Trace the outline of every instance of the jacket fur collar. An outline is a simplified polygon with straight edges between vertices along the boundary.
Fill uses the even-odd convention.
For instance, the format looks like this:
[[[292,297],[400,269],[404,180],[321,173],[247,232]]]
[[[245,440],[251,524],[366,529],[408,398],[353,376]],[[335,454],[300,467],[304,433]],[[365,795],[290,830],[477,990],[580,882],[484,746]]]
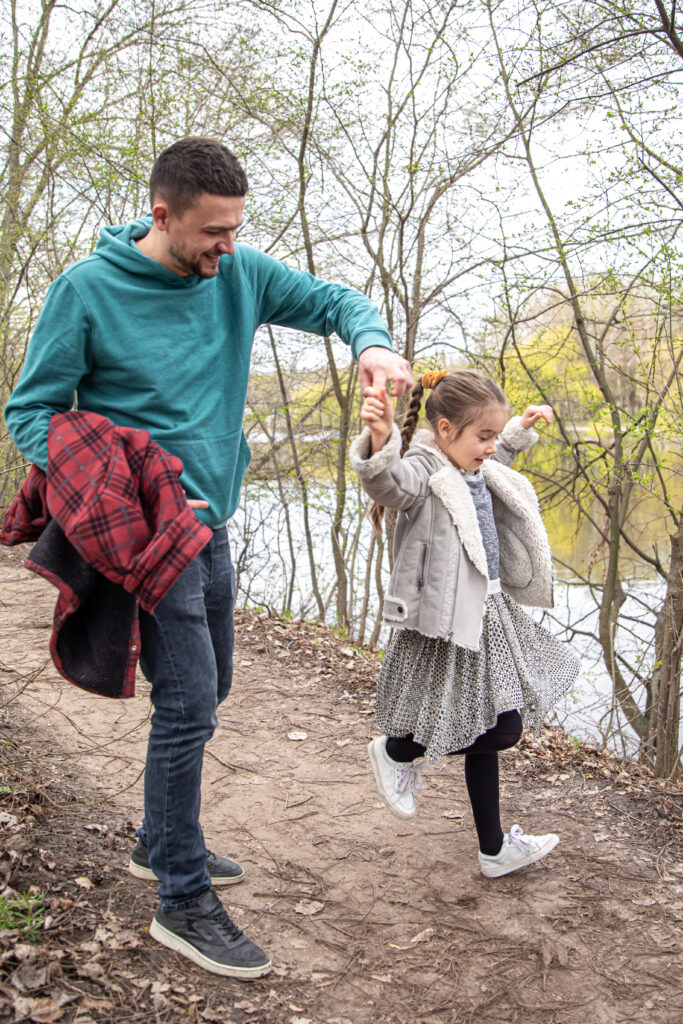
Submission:
[[[488,577],[486,556],[473,500],[468,486],[461,472],[450,461],[437,444],[431,431],[424,429],[416,432],[411,447],[427,450],[441,466],[429,477],[429,487],[447,510],[471,561],[481,574]],[[490,490],[503,504],[527,521],[531,544],[541,549],[547,548],[547,538],[534,488],[522,474],[499,462],[487,458],[482,465],[481,471]]]

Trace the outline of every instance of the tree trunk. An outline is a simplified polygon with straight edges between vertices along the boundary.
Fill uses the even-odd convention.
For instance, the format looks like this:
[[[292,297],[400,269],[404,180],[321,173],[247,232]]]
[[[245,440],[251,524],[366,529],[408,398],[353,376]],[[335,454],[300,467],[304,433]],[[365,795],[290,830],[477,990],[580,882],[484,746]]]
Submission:
[[[663,623],[661,633],[661,649],[657,652],[660,678],[659,695],[657,707],[657,741],[655,771],[658,777],[667,778],[681,771],[679,760],[679,739],[681,680],[681,665],[683,642],[683,510],[679,515],[678,529],[671,539],[671,559],[663,611]]]

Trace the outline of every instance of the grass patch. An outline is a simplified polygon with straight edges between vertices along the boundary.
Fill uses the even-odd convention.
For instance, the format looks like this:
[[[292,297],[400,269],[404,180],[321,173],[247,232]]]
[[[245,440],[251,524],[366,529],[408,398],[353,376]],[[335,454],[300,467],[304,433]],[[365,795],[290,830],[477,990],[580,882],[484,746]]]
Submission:
[[[41,898],[27,893],[17,896],[0,896],[0,930],[18,930],[22,937],[30,941],[36,941],[45,917],[45,907]]]

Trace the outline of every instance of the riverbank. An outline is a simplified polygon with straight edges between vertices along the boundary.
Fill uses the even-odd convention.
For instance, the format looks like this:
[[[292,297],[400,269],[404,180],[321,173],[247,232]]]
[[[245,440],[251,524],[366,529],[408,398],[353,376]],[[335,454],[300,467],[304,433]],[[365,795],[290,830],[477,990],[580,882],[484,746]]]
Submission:
[[[548,860],[492,883],[478,873],[473,828],[459,763],[427,770],[416,819],[405,824],[390,816],[375,794],[364,747],[374,731],[372,686],[377,664],[372,653],[354,650],[328,628],[241,612],[238,616],[235,684],[206,757],[202,819],[209,846],[244,863],[246,881],[222,894],[236,921],[270,952],[274,973],[250,986],[209,976],[151,941],[147,930],[155,908],[154,887],[128,876],[126,865],[142,803],[141,779],[148,719],[147,686],[141,681],[139,699],[117,703],[93,697],[62,681],[46,658],[54,591],[24,571],[17,551],[0,551],[2,719],[1,876],[17,893],[32,892],[44,908],[33,943],[14,932],[0,933],[0,1015],[16,1021],[143,1022],[212,1021],[233,1024],[397,1024],[495,1021],[531,1024],[678,1024],[683,1009],[681,990],[683,892],[681,791],[636,766],[574,744],[560,729],[547,729],[537,744],[528,738],[502,759],[502,800],[507,826],[518,820],[530,831],[558,830],[562,843]]]

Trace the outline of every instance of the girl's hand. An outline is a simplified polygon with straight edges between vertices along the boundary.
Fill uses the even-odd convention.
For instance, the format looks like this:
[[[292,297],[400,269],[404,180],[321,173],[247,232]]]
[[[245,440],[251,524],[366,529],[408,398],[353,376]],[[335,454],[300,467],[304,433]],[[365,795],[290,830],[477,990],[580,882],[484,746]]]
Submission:
[[[531,405],[523,412],[520,418],[521,426],[526,429],[529,429],[535,425],[539,419],[543,419],[549,426],[552,422],[553,418],[553,413],[552,408],[548,405],[535,406]]]
[[[385,388],[375,387],[366,396],[361,411],[361,418],[371,431],[372,447],[372,454],[382,449],[391,435],[394,420],[393,407]]]

